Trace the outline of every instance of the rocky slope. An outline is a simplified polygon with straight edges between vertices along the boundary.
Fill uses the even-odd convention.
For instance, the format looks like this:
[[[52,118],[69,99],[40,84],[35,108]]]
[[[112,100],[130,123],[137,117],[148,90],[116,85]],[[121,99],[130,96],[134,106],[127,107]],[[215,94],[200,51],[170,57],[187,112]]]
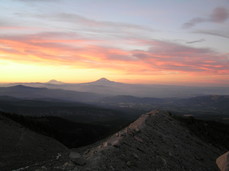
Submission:
[[[183,126],[180,121],[175,119],[165,112],[154,111],[143,115],[137,120],[124,129],[92,148],[79,149],[71,153],[73,160],[79,166],[76,166],[75,170],[90,170],[97,171],[118,170],[116,171],[125,170],[153,170],[157,171],[162,170],[172,170],[176,171],[183,170],[203,171],[218,170],[214,160],[227,149],[221,147],[217,147],[202,140],[190,132],[188,128]]]
[[[27,170],[46,171],[58,171],[62,170],[69,171],[108,171],[112,170],[117,171],[168,171],[210,171],[218,170],[215,162],[216,158],[228,150],[229,145],[228,141],[229,135],[227,129],[218,134],[222,130],[214,129],[214,133],[207,128],[211,125],[206,126],[205,122],[201,123],[200,121],[196,122],[191,120],[191,123],[186,123],[183,119],[178,119],[169,113],[161,111],[154,111],[145,114],[125,128],[113,135],[95,144],[77,149],[71,149],[70,155],[66,148],[56,141],[50,138],[36,134],[24,128],[20,125],[3,117],[0,118],[0,136],[5,138],[0,140],[1,149],[0,150],[0,168],[5,171],[17,168],[17,171]],[[218,144],[214,138],[217,133]],[[23,167],[20,161],[24,160]],[[200,126],[195,129],[199,124]]]

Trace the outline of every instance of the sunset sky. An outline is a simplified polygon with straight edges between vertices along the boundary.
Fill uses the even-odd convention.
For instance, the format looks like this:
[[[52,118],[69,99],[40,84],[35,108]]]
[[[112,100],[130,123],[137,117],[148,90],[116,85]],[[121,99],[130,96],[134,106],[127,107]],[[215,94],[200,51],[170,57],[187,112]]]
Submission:
[[[105,77],[111,80],[130,83],[167,84],[207,86],[229,86],[229,0],[110,0],[0,0],[0,82],[45,82],[51,79],[72,83],[93,81],[101,77]]]

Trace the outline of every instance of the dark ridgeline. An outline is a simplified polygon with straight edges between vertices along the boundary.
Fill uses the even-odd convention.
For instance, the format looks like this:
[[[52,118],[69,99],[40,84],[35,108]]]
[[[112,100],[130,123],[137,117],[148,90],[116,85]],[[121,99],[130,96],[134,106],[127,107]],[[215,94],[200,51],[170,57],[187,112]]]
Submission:
[[[87,145],[106,137],[107,136],[122,128],[124,124],[127,125],[127,120],[123,120],[121,124],[121,120],[99,123],[98,124],[94,123],[73,122],[65,119],[53,116],[40,116],[36,117],[19,115],[15,114],[5,113],[0,114],[14,121],[31,130],[43,135],[51,137],[57,140],[69,148],[74,148]]]

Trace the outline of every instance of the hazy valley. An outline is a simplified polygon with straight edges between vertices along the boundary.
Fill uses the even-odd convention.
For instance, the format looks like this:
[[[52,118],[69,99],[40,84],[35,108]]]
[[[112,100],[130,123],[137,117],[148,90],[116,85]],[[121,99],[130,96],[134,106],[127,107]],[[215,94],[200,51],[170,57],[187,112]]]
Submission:
[[[53,89],[60,89],[76,91],[81,92],[88,92],[98,94],[105,96],[127,95],[141,97],[167,98],[177,97],[182,98],[197,96],[210,95],[228,95],[229,93],[228,87],[211,87],[185,86],[171,85],[149,84],[130,84],[111,81],[105,78],[100,79],[93,82],[73,84],[61,82],[60,81],[52,80],[46,83],[17,83],[5,84],[1,84],[2,87],[5,86],[9,87],[10,86],[22,85],[30,87],[39,87]],[[93,97],[96,95],[92,96]]]

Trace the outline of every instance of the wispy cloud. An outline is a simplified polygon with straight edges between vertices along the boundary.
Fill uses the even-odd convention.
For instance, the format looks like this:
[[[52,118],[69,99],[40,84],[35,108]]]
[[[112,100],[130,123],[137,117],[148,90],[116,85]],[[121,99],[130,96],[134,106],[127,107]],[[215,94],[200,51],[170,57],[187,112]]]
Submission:
[[[187,29],[188,28],[194,27],[196,25],[200,23],[207,22],[208,20],[203,18],[197,17],[198,18],[194,18],[187,22],[183,24],[183,28]]]
[[[223,7],[217,7],[219,8],[215,8],[211,14],[207,17],[206,18],[202,17],[198,17],[194,18],[187,22],[183,24],[183,28],[187,29],[190,28],[191,28],[197,25],[198,24],[206,22],[218,23],[222,23],[226,21],[229,17],[229,14],[228,9],[227,9]]]
[[[33,17],[44,18],[51,20],[49,21],[52,22],[56,22],[67,23],[71,25],[72,31],[83,30],[84,32],[88,31],[89,32],[94,32],[103,34],[116,33],[121,34],[119,33],[132,34],[145,34],[141,32],[144,31],[148,33],[151,32],[155,32],[155,30],[149,27],[145,27],[140,25],[117,22],[106,21],[102,21],[90,19],[79,15],[71,13],[60,13],[56,14],[49,15],[45,14],[40,14]]]
[[[205,39],[199,39],[197,40],[185,42],[188,44],[198,43],[206,41]]]
[[[197,33],[210,35],[224,38],[229,39],[229,32],[228,31],[224,32],[221,31],[221,32],[214,30],[196,30],[198,31],[194,31],[193,33]]]

